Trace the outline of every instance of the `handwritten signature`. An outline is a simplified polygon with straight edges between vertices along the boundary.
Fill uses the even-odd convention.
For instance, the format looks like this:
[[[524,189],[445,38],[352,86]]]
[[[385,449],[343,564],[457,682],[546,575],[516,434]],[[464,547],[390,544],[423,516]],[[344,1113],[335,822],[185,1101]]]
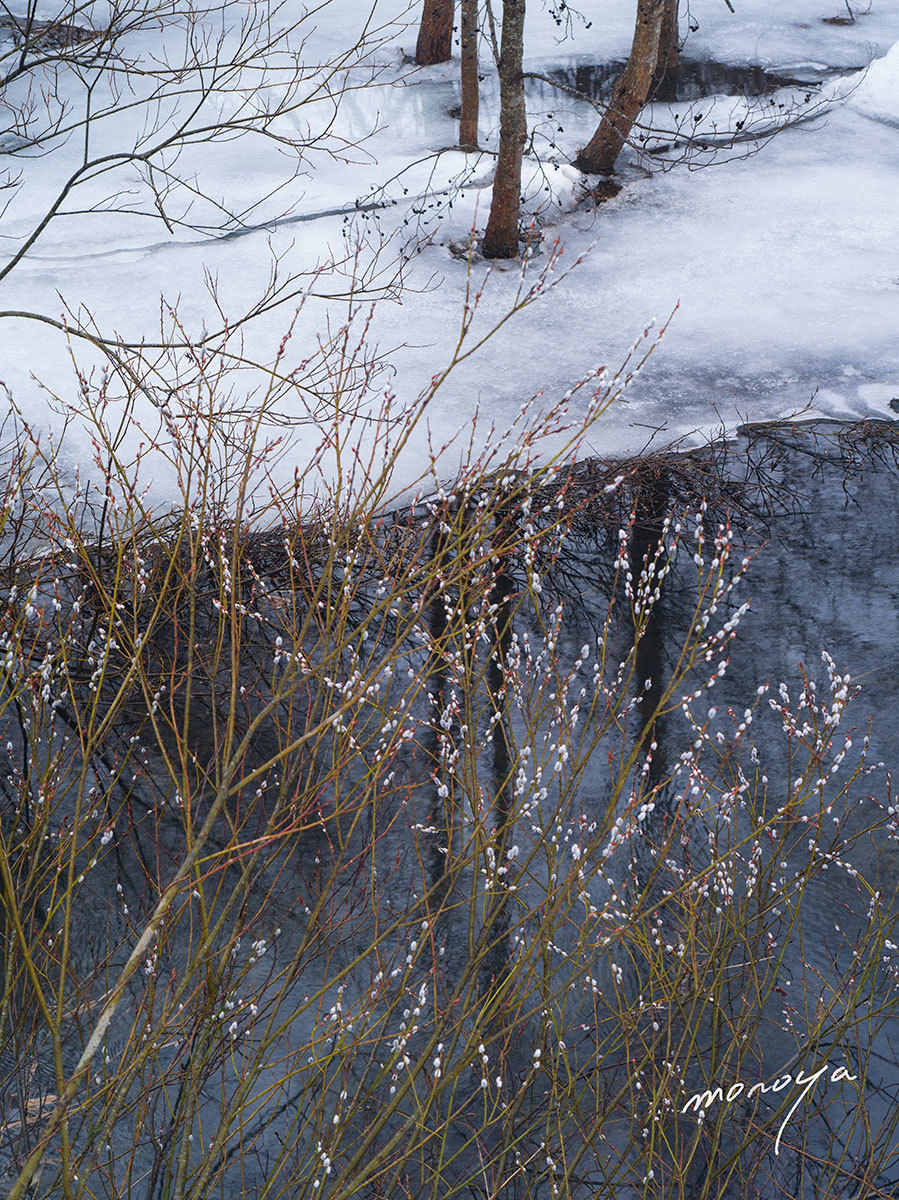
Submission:
[[[798,1107],[821,1077],[830,1069],[830,1064],[826,1064],[807,1077],[800,1068],[795,1077],[791,1074],[784,1074],[771,1083],[756,1083],[747,1088],[743,1082],[737,1081],[724,1093],[721,1085],[692,1095],[681,1110],[682,1115],[692,1110],[700,1116],[716,1102],[732,1103],[741,1098],[750,1099],[754,1093],[782,1092],[792,1085],[803,1089],[787,1113],[779,1129],[775,1143],[775,1155],[779,1154],[781,1138],[785,1127]],[[859,1077],[850,1073],[843,1067],[837,1067],[832,1070],[829,1082],[854,1081]]]

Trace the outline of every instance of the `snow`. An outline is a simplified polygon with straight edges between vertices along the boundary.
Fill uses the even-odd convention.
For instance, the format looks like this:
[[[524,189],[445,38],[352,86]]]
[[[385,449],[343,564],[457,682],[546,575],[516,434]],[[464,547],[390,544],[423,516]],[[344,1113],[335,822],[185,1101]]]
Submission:
[[[691,0],[690,55],[735,64],[753,63],[821,87],[784,89],[761,101],[721,94],[697,102],[655,106],[645,116],[649,153],[626,158],[621,193],[597,207],[584,198],[584,178],[568,164],[597,121],[593,107],[534,79],[529,84],[529,124],[535,136],[524,177],[525,210],[543,239],[526,265],[490,266],[464,250],[472,230],[485,226],[498,118],[495,84],[485,79],[481,131],[485,153],[466,155],[453,148],[458,62],[416,73],[402,60],[415,35],[399,4],[377,6],[378,43],[348,76],[359,89],[344,96],[337,113],[321,99],[279,116],[273,132],[329,129],[325,142],[299,163],[276,142],[247,139],[184,146],[180,176],[244,217],[245,227],[216,234],[222,215],[211,200],[197,200],[187,223],[165,231],[133,166],[81,189],[69,215],[52,222],[7,279],[2,307],[63,319],[67,311],[130,342],[155,341],[179,325],[196,337],[253,309],[277,264],[283,280],[297,274],[280,303],[238,331],[231,346],[245,361],[272,361],[291,326],[280,367],[284,376],[311,358],[318,393],[283,386],[234,360],[232,372],[190,392],[238,445],[245,434],[241,414],[274,393],[271,432],[281,438],[273,473],[286,481],[315,455],[332,399],[317,340],[348,322],[347,344],[384,359],[368,382],[356,375],[361,419],[347,432],[376,470],[387,451],[366,420],[388,396],[387,415],[402,413],[454,355],[468,294],[482,293],[471,335],[476,339],[502,320],[522,288],[539,279],[557,238],[563,250],[548,293],[504,324],[480,350],[452,370],[399,459],[394,487],[407,487],[435,456],[444,475],[513,428],[507,445],[602,363],[614,371],[636,343],[635,362],[651,347],[645,367],[592,429],[583,449],[606,454],[705,439],[711,432],[771,416],[894,417],[890,402],[899,395],[899,207],[896,202],[899,161],[899,5],[880,0],[849,26],[824,22],[847,11],[835,0],[734,0],[735,15],[719,0]],[[894,707],[897,587],[892,472],[874,467],[859,488],[861,504],[845,506],[842,486],[802,475],[810,524],[799,545],[773,540],[751,575],[754,603],[715,698],[743,709],[748,684],[788,676],[823,642],[866,684],[866,703],[883,714]],[[6,317],[0,324],[0,379],[34,430],[61,429],[61,408],[98,397],[100,356],[89,345],[31,320]],[[527,69],[539,74],[626,54],[633,17],[631,1],[603,0],[589,29],[574,17],[566,39],[538,0],[531,0]],[[44,157],[18,160],[27,182],[4,214],[5,253],[19,245],[80,161],[75,141]],[[355,0],[339,0],[315,14],[303,61],[318,64],[343,51],[361,21]],[[167,417],[138,390],[119,445],[120,463],[177,424],[179,399],[171,395]],[[836,893],[832,874],[815,886],[809,960],[823,971],[833,903],[856,904],[854,883]],[[140,467],[161,500],[181,497],[176,471],[163,454],[150,454]],[[135,114],[112,111],[99,132],[99,148],[117,147],[140,133]],[[91,474],[89,423],[68,431],[61,465]],[[133,354],[154,382],[189,369],[149,347]],[[722,135],[740,122],[761,133],[786,120],[790,126],[763,143],[722,146]],[[159,56],[177,51],[177,31],[144,29],[133,49]],[[875,726],[875,752],[894,762],[899,732],[889,719]],[[118,187],[134,190],[127,213],[95,210]],[[793,1048],[772,1036],[764,1051],[775,1068],[788,1061]],[[310,486],[332,484],[336,468],[333,454],[323,457]],[[389,855],[414,865],[398,821]],[[314,878],[311,843],[297,848],[298,875]],[[582,784],[591,805],[606,804],[597,774]],[[592,391],[589,381],[572,399],[574,415],[586,413]],[[302,986],[317,987],[328,964],[316,960]],[[660,148],[690,133],[689,152]],[[805,471],[801,445],[785,477]],[[124,406],[112,398],[106,416],[117,421]],[[887,1069],[871,1083],[874,1090],[893,1082]],[[896,855],[881,870],[892,887]],[[311,70],[305,89],[312,94],[321,75]],[[563,433],[544,437],[549,447],[565,442]],[[75,365],[88,381],[82,397]]]
[[[899,42],[884,57],[872,63],[861,79],[854,91],[849,97],[849,102],[853,107],[867,116],[884,121],[899,124]]]
[[[644,369],[591,432],[585,451],[625,453],[685,440],[689,445],[747,421],[786,416],[893,416],[888,402],[899,393],[899,8],[877,0],[851,24],[827,23],[847,14],[835,0],[744,0],[732,16],[721,0],[695,0],[684,52],[692,57],[756,65],[809,82],[762,98],[711,96],[700,103],[656,104],[643,117],[651,150],[623,161],[624,190],[598,207],[585,199],[585,179],[568,164],[596,127],[594,107],[533,79],[527,97],[533,144],[525,165],[524,211],[543,235],[525,273],[453,256],[487,222],[499,110],[486,45],[479,155],[453,150],[457,123],[448,114],[459,101],[458,62],[418,71],[403,60],[414,44],[414,13],[397,3],[376,6],[377,36],[346,76],[354,88],[336,109],[319,97],[278,117],[273,132],[328,130],[299,162],[274,141],[250,138],[185,146],[176,165],[210,200],[195,200],[187,224],[165,230],[133,166],[79,189],[72,214],[52,221],[6,280],[3,309],[48,314],[58,320],[68,311],[127,341],[155,340],[168,305],[194,337],[250,310],[264,292],[276,261],[308,294],[297,317],[293,297],[241,329],[244,359],[270,360],[293,320],[285,369],[314,353],[321,332],[349,319],[353,290],[362,304],[352,320],[386,370],[363,403],[363,417],[378,409],[386,385],[393,413],[411,404],[453,357],[466,293],[483,287],[475,333],[501,320],[524,281],[535,280],[556,238],[563,249],[555,286],[449,374],[397,466],[397,488],[421,471],[422,456],[457,438],[440,462],[444,475],[473,452],[494,423],[502,430],[531,396],[537,408],[551,404],[601,363],[614,371],[648,325],[665,330]],[[0,322],[0,375],[18,408],[38,427],[60,425],[52,407],[78,395],[66,338],[50,328],[12,317]],[[633,22],[632,3],[604,2],[589,27],[573,16],[566,30],[539,3],[531,3],[525,69],[537,73],[626,55]],[[74,140],[44,157],[16,160],[27,181],[4,215],[5,246],[25,238],[83,151]],[[366,18],[351,0],[339,0],[316,12],[302,28],[304,63],[322,63],[344,50]],[[294,391],[277,402],[284,474],[308,462],[318,444],[321,409]],[[137,117],[112,110],[98,133],[98,149],[135,139]],[[124,445],[131,450],[158,428],[158,412],[138,395]],[[178,31],[148,29],[136,34],[134,52],[174,55]],[[245,369],[232,381],[237,406],[253,407],[266,378]],[[760,134],[787,122],[775,137],[722,148],[722,136],[739,122]],[[117,187],[132,189],[131,212],[96,211]],[[67,462],[89,458],[89,440],[71,429]],[[243,215],[244,227],[222,237],[219,204]],[[86,371],[100,362],[89,344],[72,346],[76,362]],[[163,494],[174,485],[165,462],[147,459]],[[267,94],[276,96],[285,62],[272,61]],[[370,275],[368,293],[350,283],[354,268]],[[300,92],[312,96],[321,74],[311,68]],[[374,453],[368,421],[353,434]],[[691,146],[658,149],[690,132]],[[575,396],[575,415],[584,411],[590,391]],[[460,430],[472,434],[473,450],[458,446]]]

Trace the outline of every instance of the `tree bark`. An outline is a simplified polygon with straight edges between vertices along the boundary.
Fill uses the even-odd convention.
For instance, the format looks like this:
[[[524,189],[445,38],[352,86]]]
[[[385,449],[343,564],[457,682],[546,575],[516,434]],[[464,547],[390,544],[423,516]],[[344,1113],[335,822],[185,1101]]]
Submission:
[[[652,93],[655,98],[661,101],[670,102],[676,99],[677,85],[680,68],[680,52],[678,12],[679,0],[665,0],[661,31],[658,57]]]
[[[461,0],[461,87],[462,93],[459,141],[461,150],[478,150],[479,89],[478,66],[478,0]]]
[[[415,60],[418,65],[432,65],[450,60],[451,56],[454,0],[424,0],[424,7],[417,42]]]
[[[504,0],[499,72],[500,80],[500,143],[489,218],[481,249],[484,258],[514,258],[518,252],[518,229],[523,151],[527,133],[522,67],[525,7],[525,0]]]
[[[610,102],[599,127],[590,142],[575,158],[574,165],[587,174],[611,174],[634,123],[650,94],[658,60],[663,19],[665,14],[666,0],[638,0],[636,26],[631,52],[625,69],[617,82]]]

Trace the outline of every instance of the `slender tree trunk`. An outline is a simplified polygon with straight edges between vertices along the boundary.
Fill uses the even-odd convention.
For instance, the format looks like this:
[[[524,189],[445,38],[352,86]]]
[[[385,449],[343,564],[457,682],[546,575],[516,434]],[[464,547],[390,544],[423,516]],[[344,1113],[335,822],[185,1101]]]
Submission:
[[[523,154],[527,131],[522,70],[525,0],[504,0],[499,71],[500,81],[500,144],[490,212],[481,251],[485,258],[514,258],[518,252],[518,228]]]
[[[638,0],[637,16],[633,43],[628,62],[614,89],[613,95],[599,127],[588,145],[577,156],[573,164],[587,174],[610,174],[629,135],[635,120],[649,97],[658,59],[661,31],[667,0]]]
[[[655,78],[652,91],[655,98],[668,102],[675,101],[680,67],[680,52],[678,12],[679,0],[665,0]]]
[[[417,42],[415,60],[418,65],[432,65],[450,60],[451,56],[454,0],[424,0],[423,14]]]
[[[478,67],[478,0],[461,0],[461,86],[462,94],[459,143],[462,150],[478,150],[478,143],[479,88]]]

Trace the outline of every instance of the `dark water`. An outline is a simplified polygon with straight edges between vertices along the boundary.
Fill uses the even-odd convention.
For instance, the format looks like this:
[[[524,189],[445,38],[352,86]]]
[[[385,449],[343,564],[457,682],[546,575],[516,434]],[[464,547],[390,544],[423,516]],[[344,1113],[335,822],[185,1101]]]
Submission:
[[[732,95],[759,96],[786,87],[807,88],[817,87],[821,79],[814,79],[811,72],[806,78],[799,78],[767,71],[756,65],[736,65],[682,58],[676,88],[675,101],[693,101],[712,95]],[[608,100],[617,79],[626,65],[623,60],[601,63],[583,63],[573,67],[556,68],[545,72],[547,76],[595,100]]]
[[[420,938],[420,891],[439,882],[439,843],[463,837],[471,809],[463,808],[434,840],[445,814],[432,789],[427,762],[436,759],[423,713],[422,736],[395,760],[400,790],[384,792],[361,823],[344,830],[332,819],[270,846],[249,894],[245,946],[215,945],[225,983],[210,999],[199,985],[185,997],[185,1017],[173,1016],[133,1158],[134,1125],[126,1110],[106,1135],[113,1159],[95,1165],[90,1185],[96,1195],[162,1200],[172,1194],[167,1147],[189,1127],[197,1130],[183,1161],[199,1173],[203,1148],[241,1077],[231,1047],[258,1045],[266,1012],[284,1023],[258,1070],[255,1112],[245,1131],[253,1154],[217,1152],[222,1197],[262,1196],[286,1135],[294,1138],[294,1157],[284,1175],[307,1184],[314,1172],[319,1129],[292,1133],[292,1115],[319,1099],[327,1126],[342,1086],[350,1095],[363,1073],[357,1046],[368,1023],[374,1039],[381,1013],[365,1000],[375,969],[401,974],[410,938]],[[785,681],[795,698],[805,675],[826,692],[822,648],[863,688],[851,711],[859,746],[872,716],[870,760],[899,764],[899,728],[894,717],[899,661],[899,527],[894,518],[898,473],[890,423],[848,435],[838,426],[744,434],[731,450],[672,457],[630,498],[643,524],[628,549],[634,566],[667,513],[682,508],[697,480],[718,498],[708,512],[709,525],[734,517],[736,555],[757,553],[734,604],[752,599],[722,677],[700,703],[718,707],[712,728],[730,737],[760,685]],[[131,754],[132,727],[115,731],[85,767],[63,711],[42,741],[10,704],[0,710],[0,814],[7,845],[16,842],[9,813],[34,811],[39,795],[22,810],[19,777],[56,754],[52,776],[61,819],[70,817],[78,790],[119,804],[117,820],[98,812],[98,834],[110,820],[109,848],[84,875],[70,969],[79,1002],[98,1001],[129,951],[158,887],[184,850],[179,797],[153,746],[112,785],[119,755]],[[857,936],[868,900],[848,873],[834,869],[810,886],[804,905],[803,941],[787,942],[780,978],[793,989],[795,1034],[773,1008],[754,1073],[763,1080],[775,1079],[797,1053],[808,1072],[824,1062],[857,1064],[871,1046],[865,1102],[876,1136],[895,1111],[899,1022],[886,1003],[883,1023],[858,1028],[855,1044],[804,1046],[803,1021],[851,951],[833,932],[835,915],[848,937]],[[617,525],[580,525],[544,582],[548,609],[563,599],[571,620],[555,649],[561,672],[569,670],[608,612]],[[554,789],[529,820],[520,819],[507,837],[534,856],[520,880],[522,911],[537,914],[556,866],[546,833],[590,829],[609,804],[609,738],[596,747],[564,812],[551,818]],[[56,1094],[52,1056],[40,1028],[23,1021],[0,1048],[0,1103],[8,1115],[0,1140],[0,1170],[13,1179],[29,1144],[28,1104]],[[587,968],[609,988],[607,954],[584,955],[574,911],[553,936],[552,1048],[582,1070],[594,1051],[596,1010],[573,986]],[[195,911],[185,891],[183,917],[130,987],[95,1069],[121,1070],[129,1052],[128,1027],[139,1007],[182,977],[189,961]],[[689,531],[687,552],[679,562],[637,665],[637,675],[664,682],[691,621],[696,579]],[[442,949],[432,975],[450,995],[469,954],[468,896],[477,887],[468,876],[453,883],[459,894],[432,934]],[[790,788],[780,719],[762,702],[753,731],[772,806],[782,803]],[[483,1107],[475,1078],[476,1100],[459,1103],[447,1140],[461,1179],[473,1170]],[[865,840],[851,849],[852,865],[891,898],[899,875],[898,847]],[[540,689],[509,708],[512,741],[524,744],[527,705],[544,715],[533,757],[542,757],[566,711]],[[179,1078],[200,1035],[225,1048],[221,1069],[202,1079],[185,1128]],[[606,1195],[663,1198],[663,1191],[604,1185],[602,1155],[590,1152],[569,1194],[584,1200]],[[740,1177],[719,1195],[785,1195],[787,1161],[797,1196],[850,1194],[802,1189],[802,1155],[769,1156],[771,1187],[740,1192]],[[343,1004],[358,1007],[356,1041],[337,1049],[321,1016],[340,999],[333,980],[345,970]],[[668,771],[692,738],[676,705],[652,731]],[[508,765],[495,747],[480,756],[469,798],[500,798]],[[824,1163],[858,1148],[819,1118],[808,1134],[808,1157]],[[548,1037],[539,1014],[529,1014],[503,1068],[526,1077],[537,1036]],[[371,1108],[354,1114],[333,1159],[347,1159],[390,1094],[386,1075]],[[187,731],[198,777],[214,769],[215,750],[204,727]],[[236,866],[221,883],[198,881],[212,913],[225,910],[230,886],[240,883]],[[65,1072],[75,1067],[89,1022],[68,1028],[60,1051]],[[547,627],[522,608],[514,630],[540,647]],[[249,694],[264,697],[267,644],[260,631],[258,677],[245,679]],[[551,1200],[546,1177],[532,1189],[470,1194]],[[253,752],[270,759],[278,745],[279,729],[261,728]],[[589,1096],[559,1136],[576,1148]],[[52,1162],[34,1196],[62,1195]],[[249,795],[233,802],[246,805],[245,842],[260,832]],[[520,1139],[536,1163],[540,1134],[523,1124]],[[641,724],[651,722],[654,689],[642,687]],[[404,1195],[431,1196],[433,1183],[412,1178]],[[349,792],[365,772],[349,763],[340,783]],[[883,797],[883,774],[864,779],[861,791]],[[720,1078],[727,1085],[749,1073],[725,1061]],[[300,944],[307,946],[295,975],[279,980]],[[618,654],[632,632],[626,619],[609,646]],[[75,1125],[74,1139],[85,1155],[93,1130]],[[409,924],[388,943],[381,931],[406,915]],[[227,1003],[234,1003],[242,1041],[235,1044]],[[711,1036],[703,1024],[697,1053],[711,1054]],[[536,1076],[528,1103],[541,1104],[543,1077]],[[402,685],[393,685],[384,707],[394,712]],[[491,701],[485,694],[477,722],[490,719]],[[739,1005],[740,964],[729,964]],[[260,1003],[259,1021],[244,1005],[253,995]],[[12,962],[9,929],[3,930],[5,962]],[[328,901],[313,924],[310,912],[323,895]],[[450,697],[451,677],[431,682]],[[419,1004],[416,987],[408,983],[409,1008]],[[735,1107],[733,1139],[744,1139]],[[590,898],[600,906],[605,898],[597,885]],[[493,602],[506,603],[498,579]],[[287,764],[310,773],[314,763]],[[360,1200],[386,1194],[373,1187]],[[321,1009],[307,999],[321,992]]]

